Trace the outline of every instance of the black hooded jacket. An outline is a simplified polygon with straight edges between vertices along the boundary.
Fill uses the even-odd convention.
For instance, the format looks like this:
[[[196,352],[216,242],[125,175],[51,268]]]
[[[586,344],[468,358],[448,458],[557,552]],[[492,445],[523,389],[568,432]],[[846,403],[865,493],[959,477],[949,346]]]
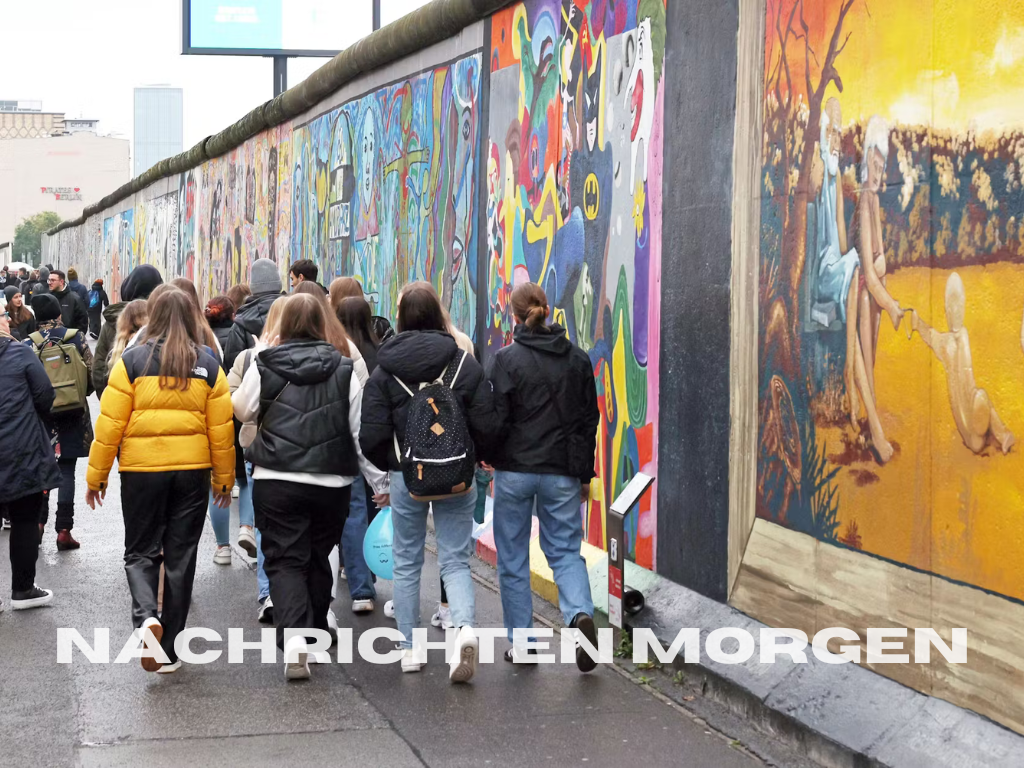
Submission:
[[[225,370],[230,371],[238,355],[255,346],[255,342],[262,333],[271,305],[283,294],[279,292],[257,294],[249,296],[235,315],[233,324],[227,335],[226,340],[218,339],[222,343]]]
[[[0,337],[0,407],[0,486],[3,490],[3,500],[7,502],[57,487],[62,479],[43,418],[48,416],[55,396],[54,391],[42,364],[32,349],[7,337]]]
[[[89,321],[86,307],[80,297],[68,284],[63,289],[51,291],[50,295],[57,299],[61,310],[61,324],[66,328],[80,330],[83,334],[88,332],[89,326]]]
[[[492,385],[495,409],[499,424],[496,431],[504,439],[494,447],[492,463],[496,469],[525,473],[569,475],[567,463],[567,434],[582,434],[592,456],[596,448],[596,433],[600,418],[595,383],[589,356],[566,339],[564,330],[558,324],[534,332],[519,324],[514,331],[514,343],[499,350],[489,364],[487,376]],[[579,480],[585,484],[594,477],[593,469]],[[553,396],[558,398],[558,409],[552,401]],[[563,424],[559,417],[559,411],[568,423]]]
[[[380,347],[377,357],[377,366],[367,382],[362,401],[360,443],[363,455],[382,471],[401,470],[394,448],[394,437],[396,433],[400,445],[404,442],[410,395],[396,380],[395,375],[410,387],[437,379],[453,359],[462,354],[451,335],[437,331],[412,331],[399,334]],[[468,354],[452,389],[461,404],[476,451],[477,458],[487,460],[488,438],[497,432],[497,428],[490,388],[477,361]]]
[[[153,265],[143,264],[131,271],[120,286],[120,301],[107,307],[103,312],[104,323],[101,329],[94,354],[94,364],[92,378],[97,397],[101,397],[109,376],[108,359],[116,337],[116,324],[121,313],[130,301],[137,299],[147,299],[152,291],[163,282],[159,272]]]
[[[294,340],[263,350],[255,359],[260,379],[259,429],[253,442],[245,451],[245,458],[256,466],[278,471],[321,474],[355,477],[359,475],[358,457],[349,420],[351,382],[353,377],[352,363],[328,343],[317,340]]]

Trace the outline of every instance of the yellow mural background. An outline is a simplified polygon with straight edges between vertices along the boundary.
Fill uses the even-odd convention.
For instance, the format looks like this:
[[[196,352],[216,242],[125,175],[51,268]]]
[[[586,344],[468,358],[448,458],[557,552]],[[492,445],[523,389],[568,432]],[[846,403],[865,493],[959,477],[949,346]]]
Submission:
[[[898,332],[887,322],[881,327],[876,368],[876,385],[881,419],[887,435],[900,446],[900,452],[884,467],[873,461],[852,463],[838,474],[840,531],[845,534],[855,522],[864,549],[889,559],[1010,596],[1024,597],[1024,412],[1024,356],[1020,344],[1021,311],[1024,306],[1024,265],[1002,263],[986,267],[974,266],[956,269],[964,283],[967,300],[965,326],[969,332],[976,383],[988,392],[996,409],[1019,442],[1006,456],[993,448],[977,457],[964,445],[952,418],[944,369],[917,333],[908,341],[909,315]],[[912,307],[938,331],[947,331],[944,313],[945,283],[951,270],[905,268],[888,277],[888,288],[904,307]],[[843,429],[819,427],[819,436],[830,455],[843,451]],[[878,478],[861,486],[867,472]]]

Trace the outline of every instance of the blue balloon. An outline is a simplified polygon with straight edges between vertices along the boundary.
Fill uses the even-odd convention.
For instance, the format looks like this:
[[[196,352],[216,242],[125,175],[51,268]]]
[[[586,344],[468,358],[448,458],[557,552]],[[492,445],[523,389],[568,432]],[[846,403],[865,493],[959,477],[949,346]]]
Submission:
[[[393,540],[393,532],[392,511],[391,507],[385,507],[377,515],[368,527],[363,544],[363,553],[365,561],[370,570],[380,578],[389,580],[393,580],[393,558],[392,554]]]

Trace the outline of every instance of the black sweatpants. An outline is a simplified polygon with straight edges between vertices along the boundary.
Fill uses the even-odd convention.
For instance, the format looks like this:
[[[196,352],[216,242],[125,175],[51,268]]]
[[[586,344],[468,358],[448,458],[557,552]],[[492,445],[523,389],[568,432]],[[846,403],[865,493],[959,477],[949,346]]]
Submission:
[[[175,638],[185,627],[191,602],[198,547],[205,523],[210,491],[210,469],[151,473],[125,472],[120,473],[123,512],[125,527],[125,570],[132,597],[132,616],[134,628],[140,628],[147,618],[156,617],[161,563],[164,567],[164,594],[160,621],[163,628],[162,647],[172,663],[178,659],[173,647]]]
[[[44,500],[44,494],[40,492],[8,501],[6,505],[6,512],[11,522],[11,527],[9,540],[12,578],[11,591],[16,592],[31,590],[34,584],[39,543],[38,517],[40,507]]]
[[[284,649],[284,630],[288,628],[328,630],[327,614],[331,601],[332,574],[328,555],[339,542],[350,504],[351,487],[334,488],[277,480],[255,480],[253,484],[253,500],[256,526],[260,531],[265,570],[269,580],[279,647]]]

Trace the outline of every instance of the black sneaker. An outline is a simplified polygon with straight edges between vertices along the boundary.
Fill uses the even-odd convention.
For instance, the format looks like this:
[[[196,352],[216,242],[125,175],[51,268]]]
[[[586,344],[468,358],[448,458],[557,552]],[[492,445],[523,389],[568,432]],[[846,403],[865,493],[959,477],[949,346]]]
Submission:
[[[20,591],[12,591],[12,595],[11,604],[12,610],[21,610],[34,608],[46,605],[53,600],[53,592],[50,590],[42,589],[34,585],[31,589]]]
[[[598,648],[598,643],[596,629],[592,617],[583,613],[579,613],[573,620],[570,626],[579,630],[582,635],[587,639],[594,648]],[[597,663],[586,650],[577,643],[576,654],[576,662],[578,669],[582,672],[588,672],[593,671],[596,667]]]
[[[504,660],[511,663],[528,664],[537,664],[538,651],[534,648],[530,648],[526,650],[525,655],[521,652],[516,652],[515,648],[508,648],[503,655]]]

